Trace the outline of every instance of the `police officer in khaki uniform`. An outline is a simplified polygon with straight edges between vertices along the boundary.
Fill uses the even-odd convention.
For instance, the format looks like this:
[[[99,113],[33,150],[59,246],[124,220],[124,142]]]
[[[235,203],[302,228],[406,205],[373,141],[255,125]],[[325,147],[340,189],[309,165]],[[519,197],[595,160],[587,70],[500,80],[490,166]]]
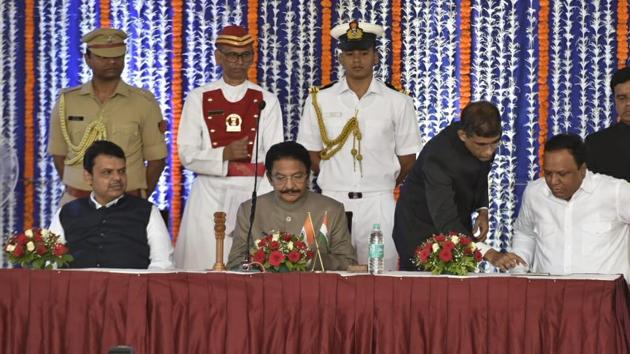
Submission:
[[[82,161],[85,150],[96,140],[109,140],[122,147],[126,155],[128,180],[127,194],[146,197],[152,193],[163,170],[167,153],[164,135],[165,126],[160,109],[153,95],[148,91],[128,85],[121,78],[126,50],[125,40],[127,36],[125,32],[116,29],[102,28],[93,30],[82,38],[87,47],[84,57],[93,74],[92,80],[80,86],[63,90],[54,107],[51,118],[48,151],[53,157],[55,167],[66,187],[61,203],[62,205],[74,199],[88,196],[92,188],[83,180]]]

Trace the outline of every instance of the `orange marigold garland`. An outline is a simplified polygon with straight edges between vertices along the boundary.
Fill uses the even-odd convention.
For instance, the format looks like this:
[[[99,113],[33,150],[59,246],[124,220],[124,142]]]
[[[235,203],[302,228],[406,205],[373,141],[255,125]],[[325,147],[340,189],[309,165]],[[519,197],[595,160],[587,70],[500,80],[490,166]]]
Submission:
[[[622,68],[627,65],[628,57],[628,18],[629,20],[628,11],[628,0],[618,0],[617,5],[617,39],[618,49],[617,54],[618,64],[618,68]]]
[[[470,102],[471,92],[470,75],[471,71],[471,5],[471,0],[462,0],[460,11],[460,34],[460,108],[462,109]]]
[[[172,192],[170,200],[170,207],[171,231],[173,238],[173,243],[176,242],[179,230],[181,215],[181,191],[182,185],[181,164],[178,153],[177,142],[177,138],[179,123],[182,111],[182,91],[183,87],[182,80],[182,37],[183,17],[182,12],[184,6],[182,0],[172,0],[173,18],[173,48],[172,71],[172,107],[171,138],[171,184]]]
[[[394,87],[400,87],[401,81],[401,63],[402,47],[401,22],[400,20],[402,15],[401,0],[393,0],[392,3],[392,83]]]
[[[331,8],[332,4],[330,0],[322,0],[321,4],[322,8],[322,35],[321,40],[322,44],[321,53],[321,84],[324,85],[330,82],[331,76],[332,59],[331,44],[331,35],[330,33],[332,25],[332,13]]]
[[[547,83],[548,79],[549,59],[549,29],[548,25],[550,8],[549,10],[549,0],[540,0],[540,6],[538,31],[539,41],[539,71],[538,75],[539,95],[539,148],[538,152],[539,158],[539,165],[541,165],[544,155],[544,146],[547,140],[548,128],[547,124],[549,88]],[[541,167],[540,174],[542,176],[543,172]]]
[[[106,28],[110,27],[110,1],[108,0],[100,0],[100,25],[102,28]]]
[[[247,24],[249,33],[254,39],[258,38],[258,0],[248,0]],[[248,71],[248,79],[255,83],[257,82],[258,52],[258,44],[256,40],[253,43],[253,50],[254,54],[253,61],[253,65],[251,65]]]
[[[25,59],[25,78],[24,97],[25,101],[24,124],[24,171],[23,175],[24,181],[24,228],[32,228],[34,221],[34,186],[32,182],[34,177],[35,164],[34,161],[34,102],[35,82],[34,75],[35,71],[34,62],[34,35],[35,31],[34,20],[34,12],[35,4],[34,0],[27,0],[25,3],[25,26],[24,35],[25,39],[24,43]]]

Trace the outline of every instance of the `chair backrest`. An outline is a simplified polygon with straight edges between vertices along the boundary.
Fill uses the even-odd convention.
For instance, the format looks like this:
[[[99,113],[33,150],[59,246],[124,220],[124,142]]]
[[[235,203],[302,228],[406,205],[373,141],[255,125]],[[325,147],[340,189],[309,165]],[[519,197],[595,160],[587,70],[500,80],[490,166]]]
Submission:
[[[352,234],[352,222],[353,214],[351,211],[347,211],[345,212],[346,216],[349,233]]]

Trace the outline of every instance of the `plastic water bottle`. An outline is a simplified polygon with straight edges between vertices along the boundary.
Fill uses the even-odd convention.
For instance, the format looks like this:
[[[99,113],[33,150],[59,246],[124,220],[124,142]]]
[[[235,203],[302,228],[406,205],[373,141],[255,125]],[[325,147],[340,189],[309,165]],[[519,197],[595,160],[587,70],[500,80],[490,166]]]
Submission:
[[[384,270],[384,244],[383,235],[380,229],[380,224],[374,224],[372,230],[370,234],[369,242],[368,265],[368,269],[369,273],[374,274],[383,274]]]

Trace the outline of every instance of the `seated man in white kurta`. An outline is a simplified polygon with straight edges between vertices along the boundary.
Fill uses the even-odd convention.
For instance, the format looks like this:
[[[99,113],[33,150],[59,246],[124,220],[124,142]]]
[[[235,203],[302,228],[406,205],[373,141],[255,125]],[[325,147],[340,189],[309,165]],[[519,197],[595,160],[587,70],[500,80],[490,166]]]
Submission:
[[[250,246],[246,247],[252,200],[243,203],[239,208],[236,227],[233,232],[233,243],[230,251],[227,265],[228,269],[238,269],[255,247],[256,240],[273,231],[285,232],[298,235],[306,223],[312,223],[312,230],[320,230],[322,224],[327,222],[328,233],[325,242],[310,243],[311,250],[316,252],[318,247],[324,265],[318,264],[319,258],[315,258],[314,269],[337,270],[346,270],[349,265],[356,264],[356,254],[352,246],[343,204],[333,199],[308,190],[309,174],[311,163],[308,151],[298,143],[288,141],[272,146],[267,154],[265,164],[267,171],[267,176],[275,191],[257,197],[255,216],[252,228]]]
[[[510,269],[522,264],[534,272],[557,274],[584,273],[599,273],[622,274],[629,280],[630,272],[630,185],[627,181],[588,171],[585,161],[586,157],[586,147],[578,135],[561,134],[552,138],[546,143],[543,167],[545,177],[532,182],[526,188],[518,218],[514,226],[513,248],[511,253],[503,254],[491,249],[485,255],[486,259],[501,269]]]

